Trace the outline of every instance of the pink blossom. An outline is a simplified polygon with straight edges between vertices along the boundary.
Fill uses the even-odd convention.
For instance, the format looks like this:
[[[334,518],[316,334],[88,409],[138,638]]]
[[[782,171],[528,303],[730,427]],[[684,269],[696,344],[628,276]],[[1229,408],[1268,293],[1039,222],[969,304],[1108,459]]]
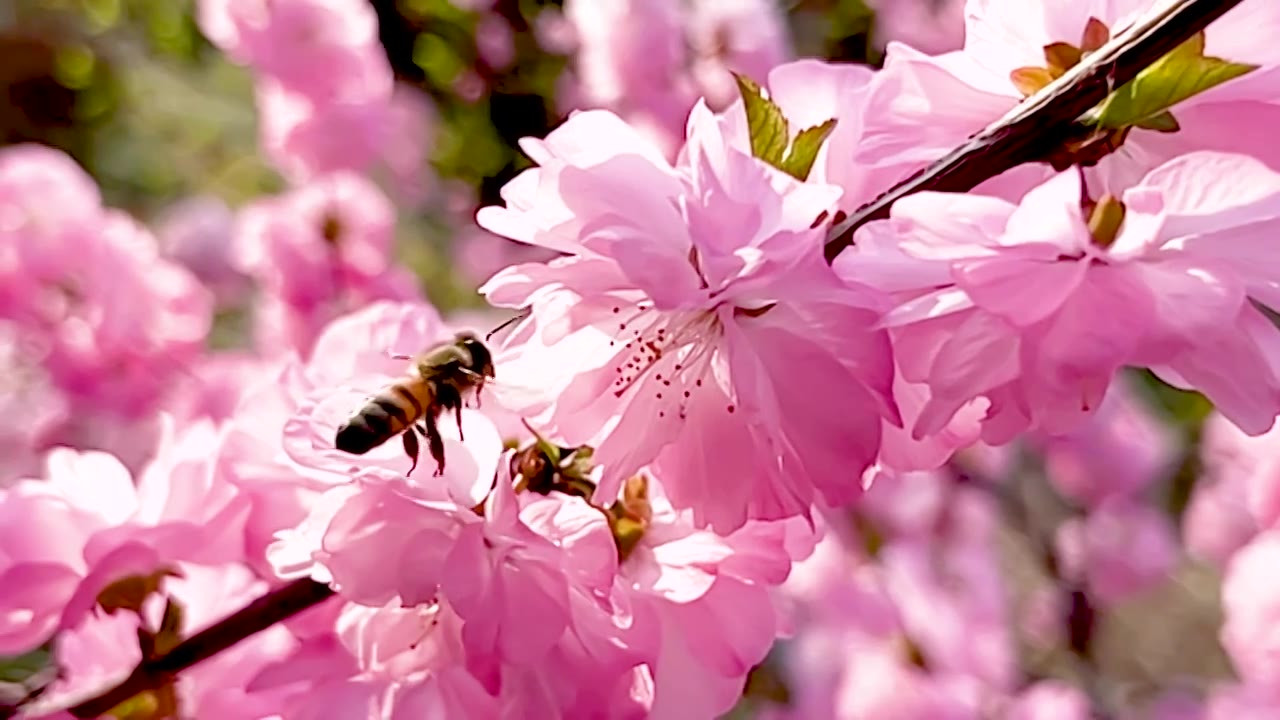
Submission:
[[[265,665],[292,652],[297,642],[285,627],[277,625],[257,634],[185,672],[176,681],[177,701],[182,716],[254,719],[271,715],[279,709],[286,693],[250,693],[248,684]],[[40,700],[39,707],[67,706],[89,697],[122,680],[141,659],[137,634],[141,626],[138,615],[124,611],[109,615],[98,611],[57,635],[54,652],[60,663],[61,677]],[[182,608],[181,636],[190,636],[235,611],[263,593],[268,586],[239,564],[207,566],[179,564],[175,568],[182,576],[162,581],[162,593]],[[161,597],[151,596],[142,609],[148,629],[158,628],[164,602]]]
[[[978,0],[967,5],[964,49],[933,56],[899,43],[889,42],[887,60],[867,109],[868,126],[858,159],[862,162],[898,170],[900,175],[938,158],[977,131],[1000,118],[1023,98],[1010,79],[1010,72],[1022,67],[1044,67],[1044,46],[1058,41],[1078,46],[1087,21],[1093,16],[1109,27],[1113,36],[1157,5],[1150,0],[1095,3],[1055,0],[1029,3],[1018,0]],[[1158,165],[1181,154],[1200,149],[1247,153],[1279,169],[1280,161],[1269,131],[1280,118],[1280,88],[1275,81],[1280,55],[1275,45],[1251,40],[1280,25],[1276,4],[1263,0],[1250,0],[1207,27],[1205,54],[1240,63],[1260,65],[1260,69],[1179,103],[1172,111],[1180,130],[1166,134],[1134,127],[1120,151],[1103,159],[1092,176],[1101,188],[1117,195]],[[1039,181],[1047,167],[1016,169],[1001,186],[999,180],[986,187],[999,193],[1025,191],[1022,180]]]
[[[791,53],[784,18],[775,3],[769,0],[698,0],[690,4],[667,0],[571,0],[565,3],[564,17],[571,25],[578,42],[576,66],[578,108],[605,108],[618,114],[671,158],[678,149],[689,112],[700,97],[716,111],[727,106],[738,96],[730,71],[739,72],[762,82],[769,69],[785,61]]]
[[[387,96],[362,97],[353,100],[321,103],[268,78],[257,81],[256,93],[259,116],[259,143],[267,157],[293,182],[303,182],[320,175],[346,170],[361,172],[371,168],[390,132]]]
[[[999,481],[1010,477],[1017,470],[1018,456],[1018,448],[1011,445],[992,446],[979,441],[961,449],[954,455],[955,467],[963,471],[972,471],[981,477],[990,478]]]
[[[177,434],[169,431],[154,460],[135,484],[127,469],[110,454],[57,448],[48,454],[45,478],[22,481],[0,493],[0,508],[10,517],[3,525],[6,536],[0,556],[0,580],[10,589],[0,601],[0,616],[8,619],[0,628],[0,652],[25,651],[41,643],[52,629],[76,626],[103,587],[125,575],[152,572],[166,563],[182,560],[211,564],[239,560],[244,550],[242,531],[246,506],[216,474],[207,454],[215,433],[211,425],[197,423]]]
[[[33,145],[17,145],[0,152],[0,319],[12,321],[49,379],[78,403],[133,420],[153,409],[180,368],[200,353],[209,326],[211,306],[209,295],[188,271],[161,258],[155,241],[143,227],[121,212],[103,208],[89,177],[60,151]]]
[[[389,268],[395,221],[395,209],[378,189],[360,176],[349,173],[337,173],[283,195],[258,202],[242,211],[235,239],[237,264],[245,271],[253,274],[268,288],[294,304],[301,305],[323,301],[337,293],[339,288],[367,283],[381,276]]]
[[[252,411],[238,412],[227,422],[217,449],[217,464],[220,471],[251,507],[244,529],[247,562],[265,576],[273,577],[275,573],[265,551],[275,541],[277,532],[295,527],[304,520],[325,490],[350,480],[350,472],[336,473],[298,464],[285,451],[285,428],[297,415],[302,404],[316,386],[314,375],[324,368],[306,367],[292,359],[264,369],[258,381],[246,389],[240,408]],[[350,357],[338,357],[335,362],[350,362]]]
[[[198,360],[189,370],[189,375],[176,387],[172,397],[167,398],[166,409],[179,423],[207,417],[217,423],[232,418],[247,392],[264,373],[270,372],[272,366],[250,352],[220,352],[206,355]]]
[[[499,14],[485,13],[477,22],[475,33],[477,51],[482,59],[492,68],[499,69],[507,67],[514,61],[516,54],[514,35],[510,24]]]
[[[198,20],[207,37],[240,63],[249,65],[291,90],[320,103],[390,93],[392,80],[390,67],[379,44],[377,17],[372,5],[356,0],[200,0]]]
[[[1068,617],[1069,610],[1061,588],[1055,583],[1046,583],[1030,590],[1023,602],[1019,619],[1019,627],[1022,637],[1035,647],[1040,648],[1052,647],[1063,639],[1064,618]]]
[[[938,475],[904,475],[899,482],[873,485],[858,508],[858,530],[837,514],[811,557],[797,565],[785,587],[796,604],[796,636],[781,647],[792,698],[790,710],[765,717],[902,718],[979,718],[979,709],[1004,697],[1016,679],[1007,603],[994,546],[995,518],[992,504],[969,489],[932,482]],[[917,492],[930,498],[918,503]]]
[[[439,599],[449,601],[461,617],[467,666],[492,692],[507,663],[522,667],[541,660],[569,631],[570,609],[581,603],[571,599],[575,556],[564,556],[572,541],[549,542],[529,528],[507,482],[490,495],[502,447],[500,437],[484,417],[473,410],[464,410],[462,435],[449,416],[440,422],[448,461],[444,478],[433,477],[434,465],[428,458],[406,479],[409,462],[395,441],[357,458],[331,448],[335,428],[404,365],[377,347],[413,341],[413,335],[431,329],[404,324],[415,316],[385,304],[339,322],[321,339],[313,363],[331,363],[308,374],[320,383],[299,404],[294,416],[284,427],[285,449],[293,462],[315,477],[333,477],[332,488],[310,504],[309,515],[295,528],[281,532],[267,554],[282,575],[307,575],[332,583],[344,598],[376,608],[393,599],[406,605],[428,605]],[[576,516],[561,517],[588,533],[582,542],[603,544],[609,558],[615,553],[603,515],[582,505]],[[539,624],[524,621],[525,607],[537,600]],[[367,561],[369,551],[402,561],[371,565]],[[583,587],[608,588],[612,582],[611,571]],[[573,623],[592,622],[586,606],[574,611]],[[489,495],[481,515],[472,510]],[[343,386],[324,385],[340,377]],[[391,322],[397,312],[404,320]]]
[[[1036,443],[1044,454],[1045,472],[1056,490],[1072,501],[1093,507],[1109,498],[1135,495],[1173,470],[1175,439],[1170,430],[1153,415],[1129,383],[1119,382],[1111,386],[1096,414],[1073,433],[1037,438]]]
[[[1183,541],[1194,555],[1220,566],[1257,534],[1261,528],[1270,526],[1270,498],[1275,483],[1272,468],[1278,436],[1274,429],[1260,436],[1250,437],[1219,413],[1213,413],[1205,420],[1200,451],[1203,470],[1183,517]]]
[[[917,668],[911,667],[890,652],[857,654],[848,672],[844,675],[836,696],[836,717],[849,719],[874,718],[888,720],[976,720],[982,716],[976,702],[950,691],[946,684]]]
[[[697,92],[690,77],[683,71],[686,63],[680,3],[670,0],[569,0],[564,6],[564,17],[572,27],[578,43],[574,66],[577,81],[576,92],[582,108],[604,108],[616,112],[662,149],[665,155],[674,156],[690,109],[697,99]]]
[[[82,451],[101,451],[113,456],[135,477],[155,455],[163,428],[165,411],[131,420],[123,420],[113,413],[75,413],[37,448],[43,454],[56,447],[73,448]],[[172,396],[182,394],[181,384],[176,383],[170,388]],[[32,476],[41,474],[37,470]]]
[[[556,55],[571,55],[576,48],[578,41],[576,28],[565,16],[560,10],[553,6],[543,8],[534,19],[532,31],[540,47],[547,52]],[[569,74],[566,70],[565,77]]]
[[[867,3],[875,12],[873,34],[874,42],[881,48],[890,43],[900,43],[923,53],[938,54],[960,49],[963,45],[965,32],[964,0],[873,0]]]
[[[1182,517],[1182,531],[1183,541],[1188,551],[1192,556],[1220,567],[1225,564],[1234,553],[1250,541],[1260,531],[1249,508],[1244,487],[1237,483],[1227,482],[1208,482],[1201,480],[1195,488]]]
[[[547,262],[560,254],[537,246],[519,243],[475,227],[467,227],[460,229],[453,241],[455,260],[461,273],[480,284],[506,267],[527,262]]]
[[[1232,683],[1216,688],[1206,702],[1203,715],[1194,720],[1268,720],[1274,716],[1276,707],[1280,704],[1280,695],[1272,685],[1245,683]]]
[[[399,377],[408,368],[403,356],[414,356],[445,342],[452,341],[457,328],[446,324],[433,306],[423,301],[402,302],[383,300],[370,303],[330,321],[316,341],[315,348],[307,359],[306,373],[315,384],[326,385],[332,389],[354,378],[367,375],[379,375],[388,380]]]
[[[631,621],[606,597],[616,572],[616,552],[603,514],[575,498],[536,500],[522,509],[510,486],[510,475],[500,476],[497,488],[485,502],[482,515],[470,509],[471,498],[455,503],[444,489],[410,481],[365,480],[331,490],[312,508],[312,514],[294,533],[285,533],[268,554],[287,575],[303,573],[332,582],[342,596],[375,609],[393,604],[451,616],[458,630],[450,644],[454,666],[465,667],[481,686],[504,703],[546,702],[556,712],[538,716],[557,717],[630,673],[638,658],[626,648],[625,631]],[[401,677],[430,668],[420,657],[394,672]],[[370,550],[395,560],[372,566],[366,561]],[[538,533],[553,527],[552,537]]]
[[[1092,598],[1103,603],[1114,603],[1140,593],[1166,579],[1178,563],[1178,549],[1172,525],[1162,512],[1131,500],[1113,499],[1103,502],[1086,516],[1069,520],[1058,528],[1056,546],[1065,576],[1077,581],[1084,581]]]
[[[1220,635],[1221,642],[1232,660],[1237,673],[1245,681],[1258,683],[1274,688],[1280,680],[1280,633],[1275,619],[1280,611],[1280,589],[1274,569],[1280,552],[1280,534],[1269,531],[1259,535],[1233,557],[1227,565],[1222,586],[1222,603],[1226,617]]]
[[[107,527],[110,520],[120,521],[126,515],[112,506],[120,500],[110,493],[103,493],[106,504],[95,508],[86,498],[63,489],[62,484],[77,480],[69,472],[59,472],[46,481],[23,481],[0,492],[0,509],[4,522],[0,524],[3,540],[0,544],[0,578],[8,589],[1,599],[0,652],[7,655],[19,654],[39,645],[57,628],[62,608],[89,569],[81,553],[91,533]],[[127,473],[105,454],[92,453],[85,456],[86,464],[94,463],[92,482],[97,489],[132,492],[132,485]],[[66,450],[50,453],[49,462],[56,467],[67,464],[75,454]]]
[[[779,523],[753,523],[727,538],[694,529],[688,511],[679,513],[664,502],[660,486],[652,485],[653,512],[641,540],[622,565],[604,513],[573,497],[512,494],[509,475],[494,470],[507,467],[498,436],[478,412],[465,410],[462,442],[450,417],[441,423],[448,461],[444,478],[435,478],[426,463],[405,478],[408,462],[396,442],[357,459],[331,449],[333,431],[367,391],[387,382],[394,363],[383,350],[420,342],[422,314],[411,307],[384,303],[335,322],[321,338],[304,379],[313,385],[283,429],[289,463],[330,488],[308,503],[308,515],[292,529],[281,529],[267,555],[285,577],[305,575],[333,584],[343,598],[381,615],[401,606],[452,618],[457,630],[448,657],[418,653],[374,678],[365,671],[357,701],[363,708],[382,681],[407,689],[416,677],[434,677],[443,667],[463,667],[503,706],[532,708],[539,717],[577,717],[611,708],[611,717],[641,717],[646,707],[660,717],[668,703],[688,711],[691,702],[708,703],[708,715],[725,711],[734,701],[750,668],[764,656],[779,629],[769,588],[785,579],[792,559],[808,553],[803,521],[791,529]],[[352,679],[336,680],[323,692],[351,690]],[[371,551],[390,561],[368,564]],[[751,608],[753,623],[737,622]]]
[[[253,692],[278,692],[300,687],[306,691],[290,693],[282,714],[288,718],[365,717],[413,718],[441,715],[484,718],[496,717],[496,702],[460,664],[460,623],[448,605],[406,608],[393,604],[378,608],[349,603],[336,606],[328,632],[303,637],[294,654],[264,669],[250,684]]]
[[[369,392],[375,392],[406,370],[407,362],[392,356],[417,354],[453,336],[432,306],[426,304],[380,301],[329,322],[317,338],[314,350],[305,365],[296,358],[287,358],[262,368],[258,379],[244,389],[239,411],[228,422],[218,452],[218,466],[253,506],[245,532],[250,563],[263,563],[266,574],[272,572],[262,558],[275,533],[298,525],[323,491],[351,481],[354,457],[333,449],[335,428],[367,401],[367,395],[339,393],[341,384],[354,380],[367,384]],[[410,465],[398,443],[393,442],[363,458],[367,460],[384,458],[394,477],[402,476]],[[325,425],[316,425],[312,419],[322,399]],[[450,432],[446,421],[441,431]]]
[[[1034,685],[1022,693],[1011,705],[1004,716],[1011,720],[1088,720],[1092,717],[1089,699],[1082,691],[1074,687],[1058,681],[1044,681]]]
[[[420,92],[395,86],[393,74],[378,37],[377,14],[369,4],[358,0],[201,0],[197,17],[204,33],[236,61],[251,66],[258,74],[256,82],[260,143],[269,159],[291,180],[301,183],[323,174],[340,171],[387,171],[405,201],[417,202],[427,190],[423,169],[432,109]]]
[[[811,532],[803,521],[751,522],[726,537],[693,527],[690,511],[675,511],[664,497],[661,485],[652,479],[646,484],[651,515],[641,539],[621,565],[620,579],[638,613],[643,606],[658,623],[647,634],[660,639],[656,657],[652,662],[654,692],[650,717],[717,717],[728,711],[740,696],[747,672],[763,659],[783,625],[770,590],[786,580],[792,561],[807,556],[813,546]]]
[[[38,364],[39,358],[26,340],[24,333],[11,322],[0,321],[0,416],[11,418],[23,417],[24,421],[6,423],[0,430],[0,489],[19,478],[39,473],[44,449],[55,443],[58,432],[69,418],[70,403]]]
[[[220,304],[234,303],[238,295],[248,290],[246,279],[233,265],[230,252],[235,213],[222,201],[212,196],[196,196],[176,203],[165,210],[155,221],[153,225],[163,256],[187,268],[207,287],[212,291]]]
[[[858,505],[859,515],[873,522],[879,532],[898,537],[927,536],[933,533],[940,525],[952,500],[953,481],[941,472],[903,473],[891,482],[875,483]]]
[[[21,301],[31,302],[32,283],[45,283],[58,280],[68,270],[59,262],[71,248],[93,246],[101,211],[101,197],[92,179],[66,154],[49,147],[31,144],[5,147],[0,154],[0,206],[3,210],[4,225],[0,225],[3,253],[0,268],[4,282],[0,284],[0,299],[6,309]]]
[[[808,181],[838,184],[844,191],[836,207],[848,212],[874,197],[895,179],[873,168],[849,162],[861,140],[864,107],[873,74],[864,67],[806,59],[780,65],[769,72],[765,89],[782,110],[793,132],[837,118],[836,126],[818,153]],[[937,469],[957,450],[971,445],[978,438],[982,409],[977,402],[956,415],[946,428],[925,439],[912,437],[909,429],[930,398],[925,385],[906,381],[896,363],[892,394],[907,429],[887,417],[881,424],[881,452],[874,475]],[[733,104],[720,116],[728,134],[739,149],[751,147],[741,100]],[[848,276],[855,281],[881,284],[895,276],[893,269],[862,260],[859,276]]]
[[[1225,417],[1215,413],[1206,420],[1202,450],[1206,471],[1211,481],[1238,485],[1244,488],[1251,513],[1257,526],[1270,529],[1280,523],[1280,427],[1273,426],[1264,433],[1251,437],[1229,423]]]
[[[260,201],[242,210],[236,233],[236,259],[239,266],[257,278],[268,294],[257,322],[263,337],[278,344],[282,329],[289,345],[306,354],[325,323],[339,314],[376,299],[415,299],[418,294],[413,277],[392,263],[395,211],[387,199],[374,185],[359,176],[346,172],[331,175],[275,198]]]
[[[844,503],[859,495],[861,473],[877,455],[882,418],[898,421],[890,390],[893,369],[885,336],[872,329],[879,297],[840,282],[820,258],[820,231],[813,223],[839,199],[838,187],[797,183],[752,158],[726,138],[716,117],[700,104],[690,120],[690,140],[677,167],[668,166],[656,149],[608,112],[579,113],[542,141],[526,141],[523,148],[540,163],[504,188],[505,208],[484,208],[477,218],[484,228],[513,239],[571,254],[546,264],[528,264],[506,269],[480,289],[495,306],[532,308],[532,314],[504,342],[503,374],[515,385],[558,391],[553,406],[535,398],[518,406],[528,415],[547,409],[539,424],[565,446],[592,445],[605,472],[596,496],[605,502],[615,497],[624,479],[651,462],[676,508],[693,507],[698,521],[728,532],[750,519],[777,519],[807,512],[812,502]]]
[[[1000,690],[1011,690],[1015,679],[1015,660],[1009,626],[1010,615],[995,545],[996,511],[989,499],[969,489],[952,490],[934,526],[890,542],[880,553],[887,593],[894,600],[904,631],[924,653],[931,669],[940,674],[967,677],[979,680],[984,687]]]
[[[437,111],[427,95],[413,86],[397,83],[391,95],[387,111],[387,124],[386,139],[381,145],[378,157],[388,177],[382,185],[391,189],[393,200],[403,207],[414,207],[424,203],[435,193],[437,180],[430,170],[429,157],[434,150],[437,139],[439,120]]]
[[[271,360],[297,353],[307,355],[313,353],[317,337],[323,333],[335,315],[377,301],[376,297],[370,299],[361,290],[345,294],[341,301],[306,310],[290,304],[278,296],[262,295],[255,308],[252,327],[256,353]],[[413,298],[415,294],[410,284],[414,278],[400,268],[394,268],[389,287],[373,290],[374,296],[399,295],[407,299]]]
[[[792,53],[786,19],[775,0],[696,0],[690,7],[686,28],[688,43],[693,55],[691,71],[702,96],[710,107],[718,110],[726,107],[738,98],[738,90],[732,72],[763,80],[775,66],[788,61]]]
[[[1018,205],[982,196],[919,193],[894,204],[893,219],[866,227],[867,244],[837,260],[840,272],[859,281],[877,282],[906,300],[884,318],[893,331],[899,366],[906,381],[928,384],[931,396],[913,425],[916,438],[937,432],[978,398],[989,403],[982,425],[983,440],[998,445],[1028,427],[1053,432],[1069,430],[1098,408],[1115,372],[1125,365],[1147,365],[1172,384],[1203,391],[1227,417],[1251,435],[1266,431],[1280,408],[1280,369],[1273,365],[1280,336],[1250,300],[1274,304],[1270,266],[1259,250],[1280,212],[1280,176],[1251,158],[1203,152],[1183,156],[1155,170],[1122,197],[1126,215],[1117,236],[1095,243],[1079,210],[1082,187],[1078,173],[1062,173],[1030,192]],[[897,270],[893,276],[875,271],[890,259]]]

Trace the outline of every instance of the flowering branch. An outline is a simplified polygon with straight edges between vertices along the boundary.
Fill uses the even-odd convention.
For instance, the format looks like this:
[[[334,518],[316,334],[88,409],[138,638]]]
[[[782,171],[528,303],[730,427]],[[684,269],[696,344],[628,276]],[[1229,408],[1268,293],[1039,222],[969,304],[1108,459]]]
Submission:
[[[182,671],[199,663],[269,627],[316,605],[335,594],[329,586],[309,579],[299,579],[271,591],[224,619],[184,640],[169,651],[140,662],[126,679],[117,685],[69,709],[70,714],[78,718],[93,718],[101,716],[139,693],[161,687]]]
[[[891,207],[899,198],[921,191],[964,192],[1020,164],[1046,160],[1066,139],[1079,133],[1078,119],[1135,76],[1239,4],[1242,0],[1177,0],[1164,9],[1130,27],[1054,81],[945,156],[895,186],[832,227],[824,251],[829,262],[852,243],[854,232],[869,221],[887,218]]]

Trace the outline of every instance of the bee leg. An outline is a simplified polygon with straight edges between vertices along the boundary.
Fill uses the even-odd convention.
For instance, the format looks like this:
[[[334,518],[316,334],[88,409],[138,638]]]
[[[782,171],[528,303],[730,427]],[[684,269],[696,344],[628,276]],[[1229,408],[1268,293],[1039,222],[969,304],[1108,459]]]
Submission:
[[[425,424],[425,432],[428,442],[428,447],[431,454],[438,464],[437,469],[433,476],[438,477],[443,475],[445,466],[445,456],[443,439],[433,420],[428,420]]]
[[[420,448],[415,428],[411,427],[402,434],[404,448],[412,463],[407,475],[411,475],[416,467],[420,454]]]
[[[462,415],[463,405],[459,404],[455,409],[455,413],[459,434],[459,440],[464,441],[462,425]]]

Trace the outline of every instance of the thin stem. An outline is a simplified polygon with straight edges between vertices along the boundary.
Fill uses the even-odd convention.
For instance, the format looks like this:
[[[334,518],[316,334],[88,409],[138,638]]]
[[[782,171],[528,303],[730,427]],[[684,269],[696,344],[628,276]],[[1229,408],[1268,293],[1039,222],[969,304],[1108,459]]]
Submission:
[[[183,641],[169,651],[156,657],[143,660],[123,682],[69,709],[70,714],[78,718],[95,718],[105,714],[121,703],[142,692],[163,686],[181,672],[263,630],[298,613],[315,606],[334,595],[329,586],[309,579],[300,579],[275,589],[258,598],[240,610]]]
[[[1074,125],[1081,116],[1104,100],[1112,91],[1133,79],[1137,74],[1239,4],[1243,0],[1180,0],[1127,29],[1059,78],[934,163],[891,188],[881,196],[857,209],[845,220],[833,226],[824,249],[829,262],[852,243],[855,230],[871,220],[888,218],[891,205],[902,197],[921,191],[964,192],[1018,165],[1045,160],[1068,137],[1078,130]]]

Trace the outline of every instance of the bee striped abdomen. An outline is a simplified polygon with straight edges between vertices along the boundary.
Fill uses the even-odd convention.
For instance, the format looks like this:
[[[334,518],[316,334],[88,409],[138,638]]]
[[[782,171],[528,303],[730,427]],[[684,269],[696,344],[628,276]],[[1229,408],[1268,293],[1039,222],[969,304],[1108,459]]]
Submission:
[[[400,382],[387,388],[376,396],[336,432],[335,445],[337,449],[354,454],[364,454],[405,430],[423,416],[424,408],[430,405],[429,390],[424,383]]]

